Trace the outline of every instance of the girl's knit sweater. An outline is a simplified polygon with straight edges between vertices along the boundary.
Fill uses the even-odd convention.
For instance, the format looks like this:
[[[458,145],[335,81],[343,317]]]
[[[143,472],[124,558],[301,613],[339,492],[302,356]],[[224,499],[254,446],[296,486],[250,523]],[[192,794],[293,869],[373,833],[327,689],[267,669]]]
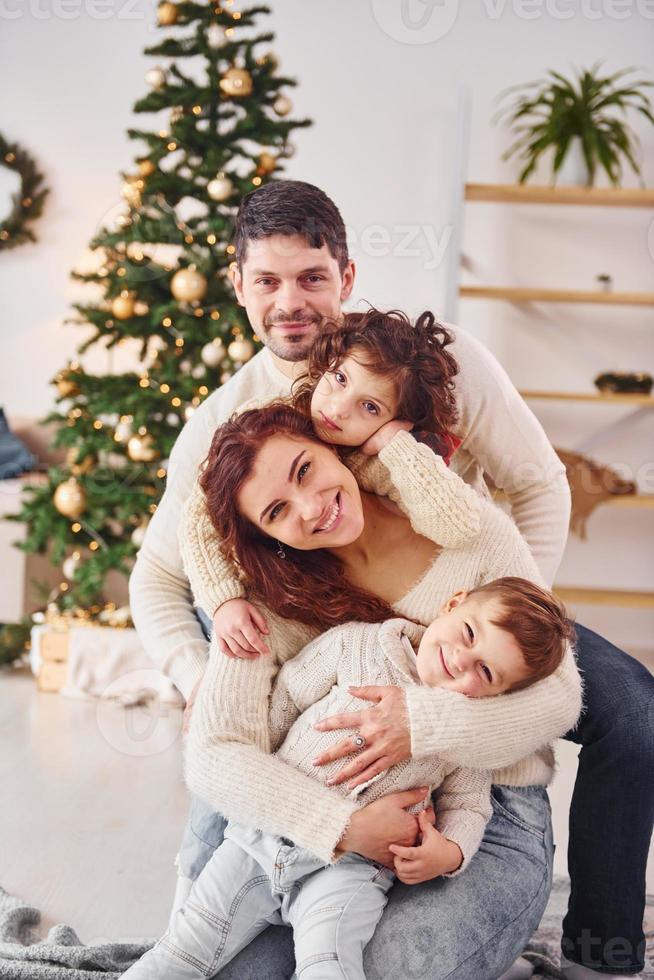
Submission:
[[[185,754],[185,770],[188,787],[229,819],[256,826],[265,832],[285,836],[329,862],[357,804],[272,754],[268,703],[279,668],[317,635],[317,631],[262,609],[268,623],[270,655],[251,660],[237,660],[221,655],[213,645],[194,708]],[[388,496],[403,508],[415,531],[441,545],[442,550],[427,572],[394,607],[397,614],[427,626],[452,594],[508,574],[543,582],[529,549],[509,517],[467,485],[434,454],[402,430],[376,457],[352,456],[348,462],[363,490]],[[527,689],[495,698],[473,699],[444,690],[416,685],[405,688],[414,760],[436,755],[454,765],[495,770],[492,781],[513,785],[547,784],[554,769],[550,743],[576,724],[581,708],[581,681],[571,648],[558,669],[549,677]],[[191,496],[180,532],[186,570],[199,605],[211,611],[232,595],[241,593],[240,586],[215,540],[199,489]],[[211,563],[219,554],[218,575]]]

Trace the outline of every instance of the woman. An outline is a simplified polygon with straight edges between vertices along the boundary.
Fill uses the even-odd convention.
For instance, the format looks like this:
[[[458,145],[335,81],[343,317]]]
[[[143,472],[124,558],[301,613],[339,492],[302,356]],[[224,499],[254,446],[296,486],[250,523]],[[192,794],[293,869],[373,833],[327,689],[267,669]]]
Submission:
[[[363,448],[380,454],[380,461],[351,457],[347,468],[332,449],[319,442],[308,420],[282,404],[243,414],[219,429],[203,477],[208,507],[223,543],[223,553],[237,558],[251,598],[267,606],[271,654],[251,661],[229,659],[213,650],[194,711],[187,749],[188,786],[226,816],[287,837],[330,862],[337,847],[389,864],[389,841],[414,841],[416,820],[403,809],[410,801],[388,796],[355,813],[350,802],[268,755],[267,699],[277,668],[320,631],[349,619],[382,620],[395,612],[426,624],[437,614],[440,597],[430,588],[442,541],[452,548],[478,534],[478,557],[473,576],[478,584],[508,573],[539,579],[531,554],[507,517],[507,548],[486,553],[476,494],[452,473],[434,484],[430,472],[431,453],[402,431],[403,423],[388,423]],[[552,847],[547,794],[535,775],[548,765],[541,749],[574,723],[579,711],[579,680],[571,653],[560,670],[533,688],[498,699],[475,702],[430,689],[431,698],[407,706],[412,725],[401,732],[385,765],[437,751],[454,759],[464,755],[477,767],[506,767],[495,776],[494,815],[478,857],[461,878],[441,879],[410,888],[397,886],[366,956],[366,975],[372,978],[407,976],[465,978],[497,977],[513,960],[539,922],[550,890]],[[273,961],[274,951],[257,945],[259,957],[266,956],[266,977],[285,976]],[[373,482],[378,492],[397,497],[396,485],[411,519],[386,499],[369,492]],[[255,795],[249,786],[263,776],[267,791]],[[240,976],[237,959],[224,975]],[[186,521],[196,519],[191,505]],[[526,764],[514,765],[532,752]]]

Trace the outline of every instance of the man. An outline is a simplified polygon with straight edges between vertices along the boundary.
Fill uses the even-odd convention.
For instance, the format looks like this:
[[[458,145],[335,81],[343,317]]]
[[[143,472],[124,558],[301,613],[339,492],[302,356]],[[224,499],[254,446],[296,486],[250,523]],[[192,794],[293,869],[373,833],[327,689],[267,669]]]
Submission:
[[[178,519],[217,426],[249,399],[288,395],[293,378],[302,373],[304,361],[324,318],[338,316],[354,285],[355,266],[348,256],[343,221],[333,202],[314,186],[292,180],[267,184],[244,199],[236,221],[236,265],[231,276],[237,297],[265,348],[205,402],[182,431],[171,456],[166,492],[151,522],[130,582],[133,616],[146,649],[188,700],[203,674],[209,645],[193,607],[177,541]],[[571,905],[564,923],[563,951],[570,962],[567,976],[572,980],[598,975],[632,976],[642,969],[644,948],[642,924],[645,867],[654,810],[654,740],[649,713],[654,681],[642,666],[584,627],[578,627],[578,660],[585,677],[586,710],[579,725],[567,737],[583,746],[571,810],[569,865],[572,883]],[[466,332],[451,327],[455,340],[451,349],[460,367],[456,388],[460,419],[457,434],[463,441],[451,465],[466,481],[480,486],[484,470],[509,499],[515,521],[528,542],[546,581],[552,582],[566,542],[570,502],[564,470],[540,426],[494,358]],[[220,841],[221,820],[196,801],[180,855],[179,901]],[[453,980],[474,975],[462,960],[448,974]],[[268,965],[267,976],[284,977],[283,957]],[[233,976],[246,976],[247,966],[232,964]],[[520,951],[507,946],[507,964]]]

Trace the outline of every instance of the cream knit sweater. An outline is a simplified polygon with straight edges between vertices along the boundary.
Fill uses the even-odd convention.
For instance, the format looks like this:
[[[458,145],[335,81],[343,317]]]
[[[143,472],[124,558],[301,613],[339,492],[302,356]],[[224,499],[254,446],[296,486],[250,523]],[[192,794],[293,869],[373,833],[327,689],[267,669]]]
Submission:
[[[343,731],[319,732],[312,727],[318,720],[339,712],[360,710],[368,704],[350,695],[347,686],[380,685],[414,686],[421,683],[417,672],[415,652],[425,628],[402,619],[393,619],[380,624],[349,623],[332,629],[315,639],[296,657],[286,662],[278,674],[271,697],[270,718],[271,747],[283,762],[323,783],[339,770],[343,760],[320,767],[313,766],[312,759],[344,738]],[[462,873],[479,847],[492,812],[490,798],[491,776],[488,771],[453,766],[434,755],[421,760],[409,759],[386,770],[349,793],[344,783],[331,790],[352,799],[357,807],[363,807],[388,794],[423,786],[435,791],[436,828],[459,846],[463,855],[463,863],[451,876]],[[410,812],[417,812],[424,807],[418,803]]]
[[[229,819],[259,827],[262,831],[287,837],[329,861],[356,805],[270,753],[272,746],[268,712],[269,700],[279,668],[315,637],[316,631],[296,622],[284,621],[266,609],[271,654],[249,661],[229,658],[212,649],[194,709],[185,754],[185,771],[188,787]],[[454,592],[510,574],[543,581],[529,549],[510,518],[470,488],[434,454],[405,432],[399,432],[376,458],[354,457],[351,464],[364,490],[373,477],[379,494],[385,490],[379,464],[386,468],[388,495],[400,501],[416,531],[444,546],[431,567],[395,607],[398,614],[427,626]],[[581,682],[571,649],[553,675],[525,690],[496,698],[470,699],[456,693],[415,685],[406,689],[414,760],[434,755],[455,765],[496,770],[492,781],[514,785],[546,784],[552,775],[553,759],[549,744],[575,724],[581,709]],[[203,557],[190,551],[186,556],[190,574]]]
[[[569,490],[564,470],[539,423],[492,354],[463,329],[448,324],[455,339],[450,349],[459,364],[455,393],[460,420],[454,432],[463,441],[452,462],[452,469],[469,483],[480,487],[482,470],[489,474],[496,486],[506,492],[514,518],[548,584],[553,581],[567,537],[570,506]],[[267,349],[263,349],[197,409],[180,434],[171,454],[165,493],[152,518],[130,580],[130,604],[135,624],[148,655],[188,699],[206,666],[208,645],[194,612],[188,582],[182,563],[177,534],[181,511],[196,482],[198,467],[207,453],[215,429],[248,400],[287,396],[292,380],[281,372]]]

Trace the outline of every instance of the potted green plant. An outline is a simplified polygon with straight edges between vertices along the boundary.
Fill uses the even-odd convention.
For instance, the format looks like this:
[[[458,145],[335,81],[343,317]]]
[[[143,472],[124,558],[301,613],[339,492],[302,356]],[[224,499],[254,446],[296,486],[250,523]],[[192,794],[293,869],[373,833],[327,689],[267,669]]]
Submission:
[[[518,182],[525,183],[531,175],[543,153],[553,150],[552,167],[552,181],[578,183],[592,186],[598,169],[604,169],[612,185],[620,185],[625,160],[640,178],[641,172],[637,156],[640,142],[624,119],[629,110],[636,110],[654,124],[651,102],[641,89],[654,85],[653,81],[637,79],[627,84],[623,78],[637,69],[627,68],[608,76],[601,76],[599,62],[589,70],[580,70],[574,79],[570,80],[550,69],[547,78],[506,89],[499,98],[508,102],[499,111],[495,119],[509,124],[518,137],[502,158],[517,157],[522,166]],[[576,157],[581,165],[580,171],[574,176],[566,172]]]

